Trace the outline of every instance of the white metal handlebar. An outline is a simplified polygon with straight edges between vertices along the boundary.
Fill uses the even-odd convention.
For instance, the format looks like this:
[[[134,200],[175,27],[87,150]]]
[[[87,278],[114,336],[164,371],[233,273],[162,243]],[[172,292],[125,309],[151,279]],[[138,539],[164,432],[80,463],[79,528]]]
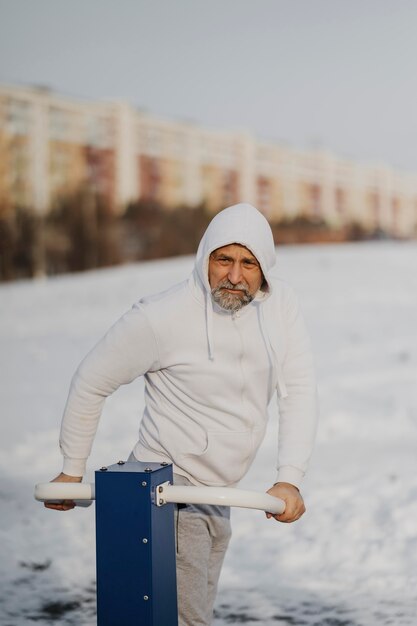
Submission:
[[[95,500],[95,487],[94,483],[75,483],[70,482],[66,483],[60,482],[51,482],[47,483],[40,483],[35,486],[34,498],[40,501],[63,500]]]
[[[77,506],[87,507],[90,506],[95,498],[95,483],[74,483],[50,482],[48,483],[40,483],[35,485],[34,498],[39,501],[54,503],[58,503],[64,500],[73,500]]]
[[[219,487],[172,486],[166,482],[156,488],[156,504],[160,506],[166,503],[205,504],[240,507],[263,510],[275,514],[281,514],[285,509],[285,504],[281,499],[273,497],[268,494],[242,490],[233,488]],[[40,483],[35,486],[34,497],[40,501],[50,501],[73,500],[80,505],[88,506],[95,497],[95,485],[91,483],[74,483],[50,482],[48,483]]]
[[[284,501],[268,494],[232,488],[220,487],[221,488],[213,487],[180,486],[164,484],[159,487],[159,491],[157,495],[157,504],[161,505],[168,502],[190,504],[202,504],[228,506],[263,510],[275,514],[279,514],[283,513],[285,509],[285,505]]]

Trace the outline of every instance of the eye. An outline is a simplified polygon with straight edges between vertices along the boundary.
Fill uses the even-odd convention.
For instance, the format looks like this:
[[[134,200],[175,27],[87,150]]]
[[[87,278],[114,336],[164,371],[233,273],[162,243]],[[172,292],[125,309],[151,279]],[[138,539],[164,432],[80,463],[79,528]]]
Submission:
[[[230,259],[226,257],[219,257],[215,260],[222,265],[228,265],[230,263]]]
[[[245,267],[250,268],[257,268],[258,266],[257,262],[249,259],[245,259],[243,263],[244,263]]]

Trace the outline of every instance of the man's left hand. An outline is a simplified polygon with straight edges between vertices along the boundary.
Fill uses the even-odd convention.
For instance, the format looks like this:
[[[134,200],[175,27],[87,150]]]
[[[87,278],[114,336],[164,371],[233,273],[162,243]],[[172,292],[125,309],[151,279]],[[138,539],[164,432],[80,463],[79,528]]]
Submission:
[[[277,483],[267,491],[268,494],[281,499],[286,503],[285,512],[279,515],[278,514],[266,513],[268,519],[273,518],[278,521],[286,523],[290,523],[298,520],[303,515],[306,510],[303,499],[297,487],[289,483],[281,482]]]

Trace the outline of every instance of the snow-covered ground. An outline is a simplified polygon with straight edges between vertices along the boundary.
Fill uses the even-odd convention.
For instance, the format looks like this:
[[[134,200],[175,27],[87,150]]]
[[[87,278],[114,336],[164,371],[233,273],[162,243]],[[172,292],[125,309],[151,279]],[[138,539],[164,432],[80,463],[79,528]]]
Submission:
[[[233,511],[234,537],[224,565],[214,625],[239,624],[337,626],[416,625],[417,617],[417,244],[377,243],[336,246],[304,246],[278,249],[278,270],[298,291],[313,340],[319,379],[321,422],[314,459],[303,489],[308,513],[294,526],[267,521],[261,512],[238,510]],[[94,507],[63,513],[48,511],[32,499],[33,483],[47,481],[61,470],[57,444],[58,428],[71,374],[82,357],[114,320],[141,296],[159,290],[185,277],[193,267],[191,257],[141,264],[47,280],[0,286],[0,465],[2,476],[0,491],[0,625],[23,626],[35,623],[86,626],[94,625]],[[137,381],[108,399],[90,462],[89,471],[126,457],[134,441],[143,401],[143,382]],[[273,481],[277,430],[275,407],[271,407],[270,428],[253,468],[240,486],[264,491]]]

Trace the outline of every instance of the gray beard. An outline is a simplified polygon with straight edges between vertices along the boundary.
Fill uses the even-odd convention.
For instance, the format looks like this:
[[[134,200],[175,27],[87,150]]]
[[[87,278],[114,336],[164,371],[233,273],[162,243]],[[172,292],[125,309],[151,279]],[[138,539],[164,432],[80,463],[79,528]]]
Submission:
[[[211,292],[213,299],[220,307],[231,312],[235,312],[239,310],[244,306],[248,304],[253,300],[253,296],[249,292],[245,283],[241,283],[234,285],[226,279],[218,284]],[[236,289],[242,290],[240,294],[233,294],[228,292],[223,288]]]

